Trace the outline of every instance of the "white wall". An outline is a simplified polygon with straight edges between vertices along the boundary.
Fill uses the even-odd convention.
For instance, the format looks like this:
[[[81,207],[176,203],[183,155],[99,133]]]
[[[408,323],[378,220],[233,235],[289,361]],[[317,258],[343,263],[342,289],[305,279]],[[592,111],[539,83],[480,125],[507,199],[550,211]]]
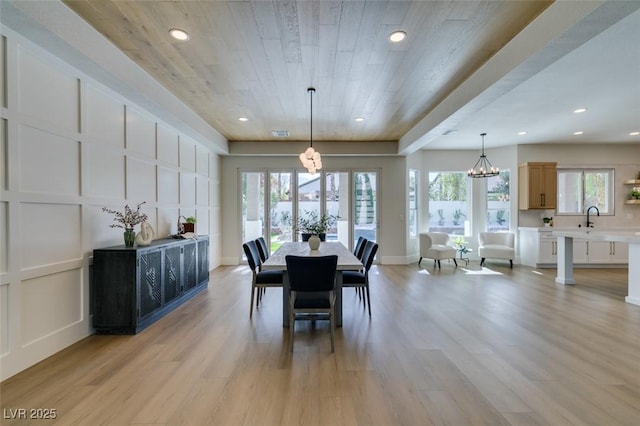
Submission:
[[[323,156],[323,165],[326,170],[344,171],[349,170],[379,171],[378,203],[380,228],[378,241],[380,245],[377,258],[380,263],[389,264],[408,264],[406,248],[406,191],[407,173],[405,157],[343,157]],[[238,180],[239,170],[293,170],[300,169],[298,157],[268,156],[253,157],[249,156],[223,156],[222,161],[222,180],[224,184],[222,191],[222,222],[224,226],[222,233],[223,244],[221,258],[223,264],[235,265],[240,262],[242,251],[240,201],[238,197],[241,192]]]
[[[0,94],[3,108],[0,123],[0,313],[0,381],[11,376],[92,333],[90,305],[90,266],[93,248],[123,244],[122,229],[109,227],[113,217],[101,211],[103,206],[119,210],[146,201],[142,208],[160,238],[176,232],[178,215],[197,216],[199,233],[211,237],[211,269],[220,264],[220,159],[205,144],[186,136],[141,108],[41,49],[4,26],[2,31],[7,43],[0,43],[6,74],[1,75],[0,86],[8,92]]]

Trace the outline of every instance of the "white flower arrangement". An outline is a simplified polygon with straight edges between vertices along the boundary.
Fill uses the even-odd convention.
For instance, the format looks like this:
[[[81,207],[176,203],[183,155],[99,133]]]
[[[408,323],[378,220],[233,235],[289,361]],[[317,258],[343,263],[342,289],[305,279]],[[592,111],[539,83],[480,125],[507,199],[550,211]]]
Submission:
[[[133,229],[135,225],[139,224],[147,220],[148,216],[145,214],[140,212],[140,206],[147,202],[143,202],[138,204],[135,211],[130,208],[128,204],[125,207],[124,213],[104,207],[102,209],[103,212],[110,213],[115,215],[114,219],[113,219],[115,223],[109,226],[114,228],[117,227],[127,229]]]

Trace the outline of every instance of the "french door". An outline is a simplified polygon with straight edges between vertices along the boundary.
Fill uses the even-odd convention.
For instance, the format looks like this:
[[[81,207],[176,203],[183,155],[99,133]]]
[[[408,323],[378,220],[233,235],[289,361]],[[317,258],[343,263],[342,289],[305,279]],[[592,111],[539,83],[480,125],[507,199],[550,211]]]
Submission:
[[[321,214],[326,213],[337,217],[337,222],[327,231],[327,240],[338,241],[352,250],[358,237],[362,236],[373,241],[377,241],[377,171],[325,171],[312,175],[299,171],[245,171],[240,176],[242,200],[242,242],[264,236],[272,253],[285,241],[298,241],[299,237],[293,230],[298,217],[303,217],[310,212]]]

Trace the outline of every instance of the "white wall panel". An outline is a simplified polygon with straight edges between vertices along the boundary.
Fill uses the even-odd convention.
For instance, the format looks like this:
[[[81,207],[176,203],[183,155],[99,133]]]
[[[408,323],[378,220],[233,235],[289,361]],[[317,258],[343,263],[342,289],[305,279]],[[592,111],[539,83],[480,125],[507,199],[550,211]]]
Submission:
[[[21,286],[22,312],[22,328],[21,333],[23,345],[27,345],[56,331],[80,321],[82,317],[82,278],[81,269],[75,269],[22,281]]]
[[[0,119],[0,189],[8,189],[7,184],[7,159],[6,155],[7,151],[7,123],[5,119]]]
[[[209,179],[200,175],[196,175],[197,191],[197,206],[209,206]]]
[[[135,110],[129,107],[126,111],[126,145],[127,149],[142,154],[149,159],[156,159],[155,126],[155,122],[146,116]]]
[[[179,175],[177,171],[160,166],[158,166],[158,202],[166,204],[179,204]]]
[[[20,189],[27,192],[52,193],[70,195],[80,195],[80,143],[57,135],[27,126],[22,126],[20,130],[20,155],[19,159]]]
[[[124,148],[125,132],[125,108],[124,104],[109,96],[97,88],[91,85],[87,85],[86,98],[86,134],[93,139],[113,145],[120,148]]]
[[[176,208],[158,208],[158,226],[156,230],[156,238],[162,238],[177,233],[177,226],[179,215],[179,210]]]
[[[80,231],[81,223],[80,206],[76,205],[25,203],[21,203],[20,208],[20,233],[21,265],[23,269],[81,258],[81,244]]]
[[[198,208],[196,214],[197,220],[197,233],[200,235],[209,235],[210,231],[209,208]]]
[[[50,124],[72,131],[79,131],[78,119],[79,115],[78,92],[79,87],[77,77],[64,73],[55,67],[45,63],[28,50],[19,49],[17,71],[19,76],[18,83],[18,97],[19,111],[39,119]]]
[[[10,285],[0,285],[0,356],[6,354],[9,350],[9,328],[10,324],[9,317],[10,319],[9,291]]]
[[[117,228],[111,228],[110,225],[114,224],[114,215],[102,211],[102,207],[107,207],[114,210],[120,211],[124,211],[124,205],[112,205],[106,204],[103,206],[87,206],[85,210],[83,221],[87,235],[87,245],[89,253],[94,248],[100,248],[124,244],[123,234],[125,229]]]
[[[8,219],[8,203],[4,202],[0,202],[0,272],[4,273],[8,271],[8,235],[7,237],[8,225],[7,221]]]
[[[151,202],[156,202],[156,166],[152,163],[142,161],[127,156],[126,167],[126,174],[127,198],[131,204],[137,204],[144,201]]]
[[[196,147],[196,172],[201,175],[208,177],[210,176],[209,159],[209,153],[204,149],[200,147]]]
[[[188,208],[196,205],[196,187],[195,174],[182,172],[180,175],[180,203],[183,208]]]
[[[6,53],[5,46],[6,38],[0,35],[0,106],[6,107],[6,90],[7,86],[6,81]]]
[[[87,148],[88,152],[87,158],[88,162],[86,171],[88,175],[87,195],[95,197],[116,198],[125,199],[125,158],[121,151],[115,151],[109,147],[97,144],[94,144]]]
[[[182,136],[180,139],[180,166],[182,170],[196,171],[196,165],[195,161],[196,155],[196,144],[192,139]]]
[[[158,160],[169,165],[175,166],[179,166],[179,141],[178,134],[174,131],[158,124],[157,129],[157,152]]]

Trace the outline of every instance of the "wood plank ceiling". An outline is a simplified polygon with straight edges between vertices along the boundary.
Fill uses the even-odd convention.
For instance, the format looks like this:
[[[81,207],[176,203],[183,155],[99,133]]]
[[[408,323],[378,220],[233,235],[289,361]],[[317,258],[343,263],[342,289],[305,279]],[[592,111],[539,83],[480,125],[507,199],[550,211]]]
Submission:
[[[314,98],[314,140],[337,141],[397,141],[445,97],[550,5],[547,1],[189,1],[66,0],[66,4],[230,141],[266,141],[279,139],[271,135],[274,130],[290,131],[289,140],[306,140],[309,136],[309,86],[317,88]],[[186,30],[191,38],[185,42],[175,41],[167,32],[174,27]],[[395,30],[406,31],[407,37],[402,43],[392,44],[387,38]],[[238,117],[248,117],[248,122],[239,122]],[[363,116],[364,122],[353,121]]]

